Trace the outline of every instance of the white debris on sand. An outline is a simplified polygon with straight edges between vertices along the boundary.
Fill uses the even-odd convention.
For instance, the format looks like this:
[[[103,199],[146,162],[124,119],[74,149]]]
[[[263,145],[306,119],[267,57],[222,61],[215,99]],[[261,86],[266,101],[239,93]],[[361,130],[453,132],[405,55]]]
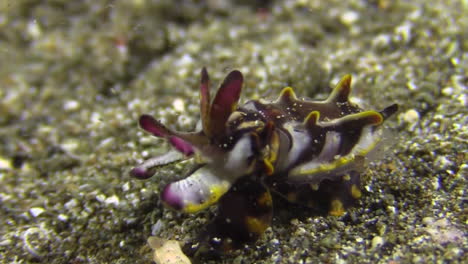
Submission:
[[[154,250],[154,255],[153,260],[158,264],[191,264],[191,262],[187,256],[183,253],[177,240],[168,240],[152,236],[153,237],[149,237],[147,241],[149,246]]]

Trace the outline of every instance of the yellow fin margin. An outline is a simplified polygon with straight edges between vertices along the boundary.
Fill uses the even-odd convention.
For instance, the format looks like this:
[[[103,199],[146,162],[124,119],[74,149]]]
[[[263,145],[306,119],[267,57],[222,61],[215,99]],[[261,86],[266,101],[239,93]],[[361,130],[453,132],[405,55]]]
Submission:
[[[187,203],[183,209],[184,213],[195,213],[205,209],[210,206],[216,203],[229,189],[229,187],[225,185],[215,185],[210,188],[210,195],[204,202],[199,204],[191,203]]]
[[[278,96],[277,102],[286,101],[293,101],[297,100],[297,97],[292,87],[285,87],[280,93],[279,98]]]

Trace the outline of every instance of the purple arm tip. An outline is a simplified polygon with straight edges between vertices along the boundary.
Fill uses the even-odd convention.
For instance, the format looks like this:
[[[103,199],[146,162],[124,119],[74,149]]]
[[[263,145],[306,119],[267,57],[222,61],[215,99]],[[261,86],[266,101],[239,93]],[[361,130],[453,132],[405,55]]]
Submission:
[[[135,167],[130,171],[130,175],[135,178],[143,180],[143,179],[147,179],[151,177],[153,174],[153,172],[144,168],[139,167]]]
[[[182,203],[181,198],[172,191],[171,190],[171,184],[169,184],[165,186],[161,194],[161,198],[164,203],[171,208],[172,208],[176,210],[180,210],[183,208],[183,204]]]
[[[145,114],[140,117],[139,122],[141,128],[157,137],[163,137],[167,135],[168,133],[167,129],[158,121],[151,116]]]

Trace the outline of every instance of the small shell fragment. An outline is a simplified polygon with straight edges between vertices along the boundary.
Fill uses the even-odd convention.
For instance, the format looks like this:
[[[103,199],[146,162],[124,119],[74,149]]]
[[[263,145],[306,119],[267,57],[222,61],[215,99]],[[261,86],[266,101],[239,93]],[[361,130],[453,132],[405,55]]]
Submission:
[[[154,250],[154,255],[153,260],[158,264],[191,264],[191,262],[187,256],[183,253],[177,240],[167,240],[157,237],[152,236],[148,238],[147,242],[150,247]]]

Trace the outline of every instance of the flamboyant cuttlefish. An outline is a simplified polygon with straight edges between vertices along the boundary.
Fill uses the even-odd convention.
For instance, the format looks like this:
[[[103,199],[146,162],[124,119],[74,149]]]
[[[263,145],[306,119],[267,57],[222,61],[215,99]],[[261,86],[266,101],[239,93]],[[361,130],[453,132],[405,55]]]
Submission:
[[[152,176],[156,167],[194,157],[196,165],[187,178],[169,184],[162,190],[161,199],[168,207],[188,213],[194,213],[218,202],[218,210],[214,220],[207,225],[194,243],[185,246],[185,251],[191,255],[210,252],[224,252],[240,247],[246,243],[256,241],[269,225],[272,219],[272,192],[292,202],[324,210],[332,215],[341,216],[345,209],[360,197],[360,174],[366,157],[382,138],[382,122],[396,112],[398,107],[394,104],[380,111],[365,111],[349,101],[351,75],[344,76],[325,101],[298,100],[291,87],[284,88],[276,101],[251,100],[238,107],[243,80],[242,74],[236,70],[229,73],[218,90],[214,99],[210,99],[210,83],[207,71],[204,67],[201,73],[200,100],[201,121],[197,132],[180,132],[171,130],[149,115],[142,115],[139,120],[140,127],[155,136],[165,138],[175,149],[161,156],[151,158],[133,169],[131,175],[142,180]]]

